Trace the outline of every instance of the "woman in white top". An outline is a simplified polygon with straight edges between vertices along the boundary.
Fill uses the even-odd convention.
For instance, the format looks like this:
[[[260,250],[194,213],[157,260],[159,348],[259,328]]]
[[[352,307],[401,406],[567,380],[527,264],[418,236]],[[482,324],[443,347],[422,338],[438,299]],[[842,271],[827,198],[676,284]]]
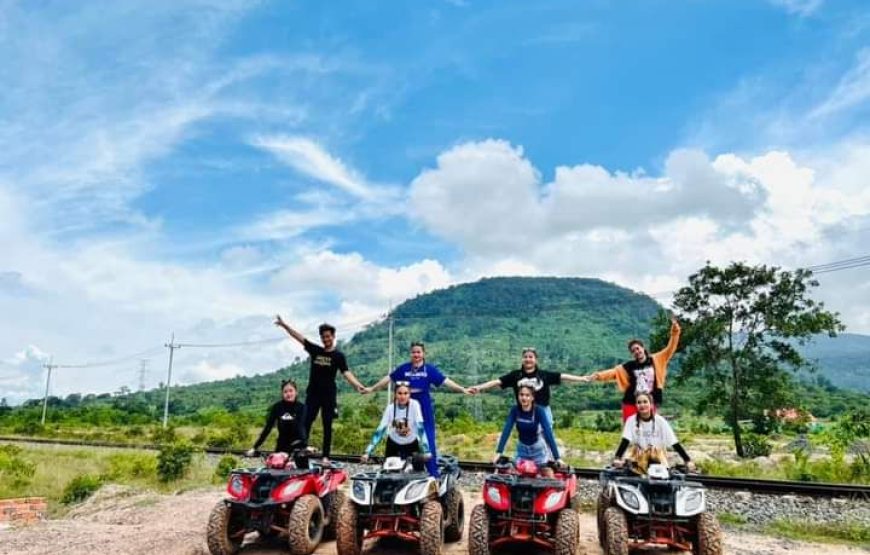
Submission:
[[[419,402],[411,398],[410,383],[403,381],[396,381],[395,386],[393,403],[386,408],[380,423],[375,431],[374,435],[361,460],[365,463],[386,432],[387,438],[385,453],[386,457],[397,456],[403,458],[407,458],[416,453],[429,454],[429,448],[424,426],[424,420]]]
[[[627,448],[632,445],[632,453],[630,457],[644,472],[650,462],[656,462],[667,465],[667,448],[672,448],[680,455],[690,471],[695,470],[695,465],[679,442],[673,430],[666,419],[654,412],[652,397],[649,393],[638,393],[636,397],[637,414],[631,416],[625,421],[621,442],[616,452],[613,467],[622,467],[625,461],[623,457]]]

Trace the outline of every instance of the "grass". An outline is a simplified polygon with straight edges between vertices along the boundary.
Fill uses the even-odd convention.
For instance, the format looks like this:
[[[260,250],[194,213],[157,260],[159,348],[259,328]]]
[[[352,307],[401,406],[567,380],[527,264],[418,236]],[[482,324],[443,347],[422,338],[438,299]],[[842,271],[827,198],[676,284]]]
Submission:
[[[798,540],[831,543],[839,543],[853,545],[865,548],[870,547],[870,527],[857,522],[821,523],[817,522],[779,519],[768,524],[763,531],[772,535]]]
[[[167,484],[159,482],[156,473],[156,451],[124,451],[108,448],[88,448],[48,445],[30,445],[23,447],[20,455],[23,460],[33,463],[36,467],[33,477],[28,484],[14,485],[0,481],[0,498],[17,497],[45,497],[48,502],[50,516],[59,516],[68,510],[60,501],[64,488],[76,477],[86,474],[105,477],[105,481],[124,484],[165,493],[196,488],[211,484],[214,471],[213,464],[203,455],[195,455],[190,468],[184,478]]]
[[[739,526],[744,525],[748,522],[746,518],[739,514],[724,511],[716,513],[716,515],[720,523],[724,525]]]

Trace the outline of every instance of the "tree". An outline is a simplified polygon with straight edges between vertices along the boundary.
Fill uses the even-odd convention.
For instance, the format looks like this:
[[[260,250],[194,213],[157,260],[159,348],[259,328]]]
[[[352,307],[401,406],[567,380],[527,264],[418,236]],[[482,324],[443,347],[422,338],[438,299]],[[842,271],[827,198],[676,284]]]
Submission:
[[[814,334],[825,333],[832,336],[845,329],[836,314],[824,310],[824,305],[811,299],[808,291],[819,284],[808,270],[783,271],[776,267],[750,266],[736,261],[724,269],[708,264],[689,278],[689,284],[678,291],[674,301],[674,309],[678,317],[685,322],[683,340],[685,353],[680,374],[681,381],[697,376],[705,382],[703,405],[709,410],[723,410],[733,433],[736,451],[739,456],[744,457],[739,420],[761,414],[766,409],[775,409],[794,401],[794,390],[790,372],[808,366],[795,347],[804,343]]]

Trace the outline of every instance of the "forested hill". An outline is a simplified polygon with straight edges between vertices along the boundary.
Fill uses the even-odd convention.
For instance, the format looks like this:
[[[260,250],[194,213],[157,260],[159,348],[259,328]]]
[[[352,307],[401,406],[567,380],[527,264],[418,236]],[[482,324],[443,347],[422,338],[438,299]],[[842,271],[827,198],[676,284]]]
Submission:
[[[522,347],[533,346],[538,350],[540,367],[583,374],[627,358],[626,341],[632,337],[648,338],[651,321],[661,308],[652,298],[600,280],[572,278],[489,278],[421,295],[396,307],[393,312],[394,339],[393,362],[398,364],[407,359],[409,342],[425,341],[428,360],[438,365],[446,374],[465,386],[493,378],[519,366]],[[277,396],[279,378],[294,377],[303,391],[307,381],[308,363],[303,361],[270,373],[172,388],[172,411],[177,414],[189,414],[206,407],[224,407],[231,410],[251,408],[259,411]],[[388,322],[380,320],[341,345],[352,370],[365,384],[371,384],[388,372]],[[596,405],[611,406],[615,395],[612,386],[586,387],[586,400]],[[156,390],[144,393],[146,403],[161,406],[162,393]],[[340,391],[351,391],[345,381],[339,378]],[[574,395],[579,397],[581,386],[571,386]]]

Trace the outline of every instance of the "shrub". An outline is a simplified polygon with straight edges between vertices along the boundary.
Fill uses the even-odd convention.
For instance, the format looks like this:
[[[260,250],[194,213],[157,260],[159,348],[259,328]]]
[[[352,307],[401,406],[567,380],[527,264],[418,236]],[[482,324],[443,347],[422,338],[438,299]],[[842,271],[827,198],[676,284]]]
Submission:
[[[771,455],[772,450],[772,445],[765,437],[757,434],[747,433],[743,437],[744,458],[752,458]]]
[[[600,413],[596,416],[595,423],[595,428],[597,431],[604,432],[617,431],[621,429],[622,427],[620,418],[608,413]]]
[[[69,482],[64,489],[60,501],[64,504],[69,504],[83,501],[92,495],[100,487],[102,482],[100,477],[92,475],[79,475]]]
[[[168,482],[176,480],[184,476],[190,466],[194,449],[190,443],[182,440],[162,445],[157,458],[157,470],[158,478],[163,482]]]
[[[151,454],[141,453],[118,453],[110,456],[108,460],[109,468],[105,475],[110,479],[115,480],[120,480],[132,478],[137,479],[146,479],[155,476],[157,471],[157,460],[155,456]]]
[[[161,444],[174,443],[177,439],[177,434],[174,426],[170,425],[165,428],[156,426],[151,429],[151,438],[154,443]]]
[[[239,460],[235,457],[231,455],[224,455],[218,462],[214,476],[216,481],[221,481],[226,480],[228,476],[233,469],[238,468]]]
[[[0,483],[7,484],[14,488],[26,486],[30,483],[35,472],[36,466],[20,457],[22,449],[14,445],[0,445]]]

